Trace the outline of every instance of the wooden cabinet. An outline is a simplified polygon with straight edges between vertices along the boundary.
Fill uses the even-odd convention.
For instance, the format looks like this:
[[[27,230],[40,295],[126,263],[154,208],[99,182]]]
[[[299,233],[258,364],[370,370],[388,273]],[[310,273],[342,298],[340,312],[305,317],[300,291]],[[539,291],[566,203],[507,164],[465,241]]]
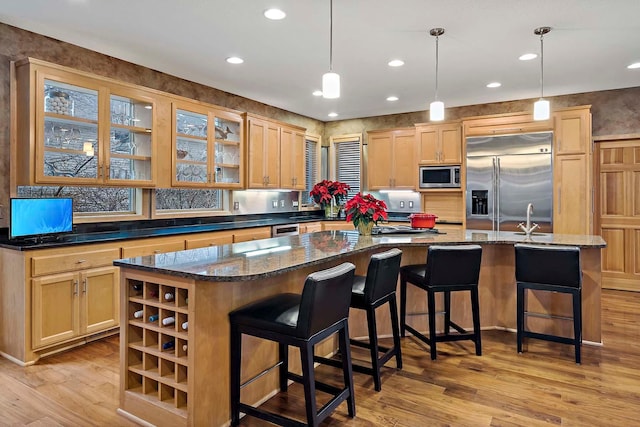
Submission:
[[[52,184],[67,185],[111,185],[133,187],[154,187],[156,178],[156,104],[159,96],[152,91],[29,58],[16,64],[17,94],[17,157],[16,168],[18,185]]]
[[[280,172],[280,183],[282,188],[297,190],[305,190],[306,186],[305,173],[305,135],[304,131],[288,127],[282,127],[280,135],[281,136],[280,145],[280,161],[281,165]]]
[[[179,251],[185,249],[185,244],[183,239],[172,237],[165,237],[161,238],[146,239],[143,241],[136,241],[127,245],[122,247],[122,258],[129,258],[141,256],[153,255],[163,253]]]
[[[252,228],[236,230],[233,231],[233,243],[243,242],[247,241],[264,239],[271,238],[271,227],[255,227],[257,228]]]
[[[601,235],[608,245],[602,252],[602,288],[640,292],[640,135],[610,137],[597,143],[595,152],[597,201],[596,206],[596,233]]]
[[[530,113],[510,113],[482,116],[471,117],[463,120],[463,134],[464,138],[472,136],[489,136],[507,134],[537,132],[542,132],[552,130],[554,126],[553,119],[537,121],[533,120],[532,112]]]
[[[256,189],[265,188],[276,188],[304,190],[306,186],[305,179],[305,148],[304,141],[305,129],[253,115],[246,114],[248,150],[248,169],[247,187]]]
[[[243,187],[244,158],[243,135],[244,124],[242,116],[238,113],[230,110],[217,109],[209,105],[184,101],[174,101],[172,106],[173,118],[172,147],[172,187],[200,187],[239,188]]]
[[[300,234],[303,234],[315,232],[322,231],[322,223],[320,222],[311,222],[309,223],[304,223],[300,224]]]
[[[593,234],[593,196],[594,190],[592,176],[592,165],[591,116],[589,107],[577,107],[554,113],[554,136],[553,159],[554,191],[553,216],[553,232],[563,234]]]
[[[348,230],[346,231],[352,230],[350,231],[355,230],[355,228],[352,222],[342,221],[323,221],[322,224],[322,229],[323,231],[332,230]]]
[[[454,123],[432,124],[416,124],[416,137],[418,149],[418,163],[422,165],[437,164],[462,164],[462,127],[460,123],[456,122]]]
[[[368,186],[369,190],[391,189],[408,189],[415,190],[416,186],[417,166],[415,159],[415,130],[411,128],[368,132],[368,160],[367,164]]]
[[[280,127],[276,124],[269,121],[256,118],[252,116],[247,116],[248,164],[248,177],[247,188],[280,188]]]
[[[215,246],[233,243],[233,231],[219,231],[215,232],[198,234],[197,237],[190,237],[185,240],[185,249],[193,249],[211,246]]]

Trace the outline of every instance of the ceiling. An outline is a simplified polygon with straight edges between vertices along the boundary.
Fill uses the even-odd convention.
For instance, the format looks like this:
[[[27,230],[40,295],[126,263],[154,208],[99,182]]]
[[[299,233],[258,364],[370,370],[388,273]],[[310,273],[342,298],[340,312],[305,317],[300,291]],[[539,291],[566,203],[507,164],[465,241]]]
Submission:
[[[333,70],[341,75],[341,98],[331,100],[311,95],[314,90],[321,89],[322,74],[329,70],[329,0],[35,0],[3,1],[0,7],[0,21],[15,26],[313,118],[326,121],[426,110],[435,93],[435,38],[429,35],[430,28],[443,27],[446,31],[439,41],[439,98],[449,107],[540,97],[540,59],[519,61],[520,54],[540,52],[540,38],[532,33],[535,27],[550,26],[553,30],[544,37],[544,96],[640,86],[640,69],[626,69],[629,64],[640,61],[640,1],[636,0],[333,0]],[[288,14],[283,21],[269,21],[263,15],[264,10],[276,6]],[[241,56],[245,62],[239,66],[226,63],[226,57]],[[402,59],[406,65],[394,69],[386,64],[393,59]],[[495,80],[503,85],[492,90],[485,86]],[[391,95],[399,97],[398,102],[385,101]],[[333,120],[327,116],[328,112],[339,113]]]

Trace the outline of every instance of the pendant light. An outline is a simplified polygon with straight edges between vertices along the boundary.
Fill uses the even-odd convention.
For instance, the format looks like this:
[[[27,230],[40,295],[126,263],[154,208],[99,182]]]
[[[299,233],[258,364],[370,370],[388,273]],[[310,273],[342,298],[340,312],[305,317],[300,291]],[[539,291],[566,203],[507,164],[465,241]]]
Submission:
[[[333,40],[333,0],[330,0],[330,63],[329,72],[325,73],[322,78],[322,92],[324,98],[333,99],[340,97],[340,76],[332,70],[332,62]]]
[[[543,95],[544,85],[544,70],[543,66],[544,62],[543,43],[543,36],[551,31],[551,27],[540,27],[535,29],[534,30],[534,34],[540,36],[540,87],[541,95],[539,100],[534,103],[534,112],[533,116],[534,120],[548,120],[550,116],[550,106],[549,101],[544,99]]]
[[[430,116],[430,121],[440,121],[444,119],[444,103],[438,100],[438,81],[439,45],[439,36],[443,35],[446,29],[442,28],[434,28],[430,30],[430,35],[436,37],[436,50],[435,73],[435,98],[433,102],[431,102],[429,110]]]

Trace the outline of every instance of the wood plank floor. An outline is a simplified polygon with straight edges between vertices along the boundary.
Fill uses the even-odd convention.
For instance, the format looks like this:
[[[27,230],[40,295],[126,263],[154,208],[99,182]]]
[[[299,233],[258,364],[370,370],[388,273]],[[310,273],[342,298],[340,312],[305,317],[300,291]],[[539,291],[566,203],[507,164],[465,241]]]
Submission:
[[[438,360],[431,362],[426,347],[410,337],[403,340],[404,370],[397,371],[392,360],[384,370],[382,392],[374,392],[371,378],[355,373],[357,414],[355,419],[347,418],[345,403],[322,425],[339,426],[625,426],[640,425],[640,294],[618,291],[603,291],[603,347],[583,346],[582,366],[574,364],[572,346],[530,340],[526,353],[518,355],[515,350],[515,334],[497,331],[483,331],[483,356],[475,357],[472,342],[438,343]],[[22,368],[4,359],[0,360],[0,425],[59,426],[129,426],[134,424],[116,414],[118,403],[118,336],[101,340],[43,360],[34,366]],[[264,407],[276,408],[291,416],[302,418],[304,413],[301,386],[294,384],[288,393],[276,395]],[[339,376],[334,368],[319,367],[318,378],[339,384]],[[242,421],[243,426],[264,426],[269,424],[246,416]],[[365,353],[354,350],[354,357],[364,358]],[[327,400],[319,393],[319,404]]]

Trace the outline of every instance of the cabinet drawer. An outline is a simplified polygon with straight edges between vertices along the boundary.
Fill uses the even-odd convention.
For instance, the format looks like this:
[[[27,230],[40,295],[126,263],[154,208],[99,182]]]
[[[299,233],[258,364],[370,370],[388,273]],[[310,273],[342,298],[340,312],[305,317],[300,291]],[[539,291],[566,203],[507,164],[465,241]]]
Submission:
[[[259,228],[254,228],[239,230],[234,231],[233,238],[233,242],[235,243],[262,239],[271,238],[271,229],[268,227],[257,227]]]
[[[178,241],[135,246],[123,247],[122,252],[122,258],[130,258],[140,256],[153,255],[157,254],[184,250],[185,246],[183,239]]]
[[[35,256],[31,258],[32,277],[69,271],[73,271],[90,268],[112,265],[113,261],[120,258],[120,252],[119,248],[112,248],[108,249],[98,250],[74,253],[55,255]]]

